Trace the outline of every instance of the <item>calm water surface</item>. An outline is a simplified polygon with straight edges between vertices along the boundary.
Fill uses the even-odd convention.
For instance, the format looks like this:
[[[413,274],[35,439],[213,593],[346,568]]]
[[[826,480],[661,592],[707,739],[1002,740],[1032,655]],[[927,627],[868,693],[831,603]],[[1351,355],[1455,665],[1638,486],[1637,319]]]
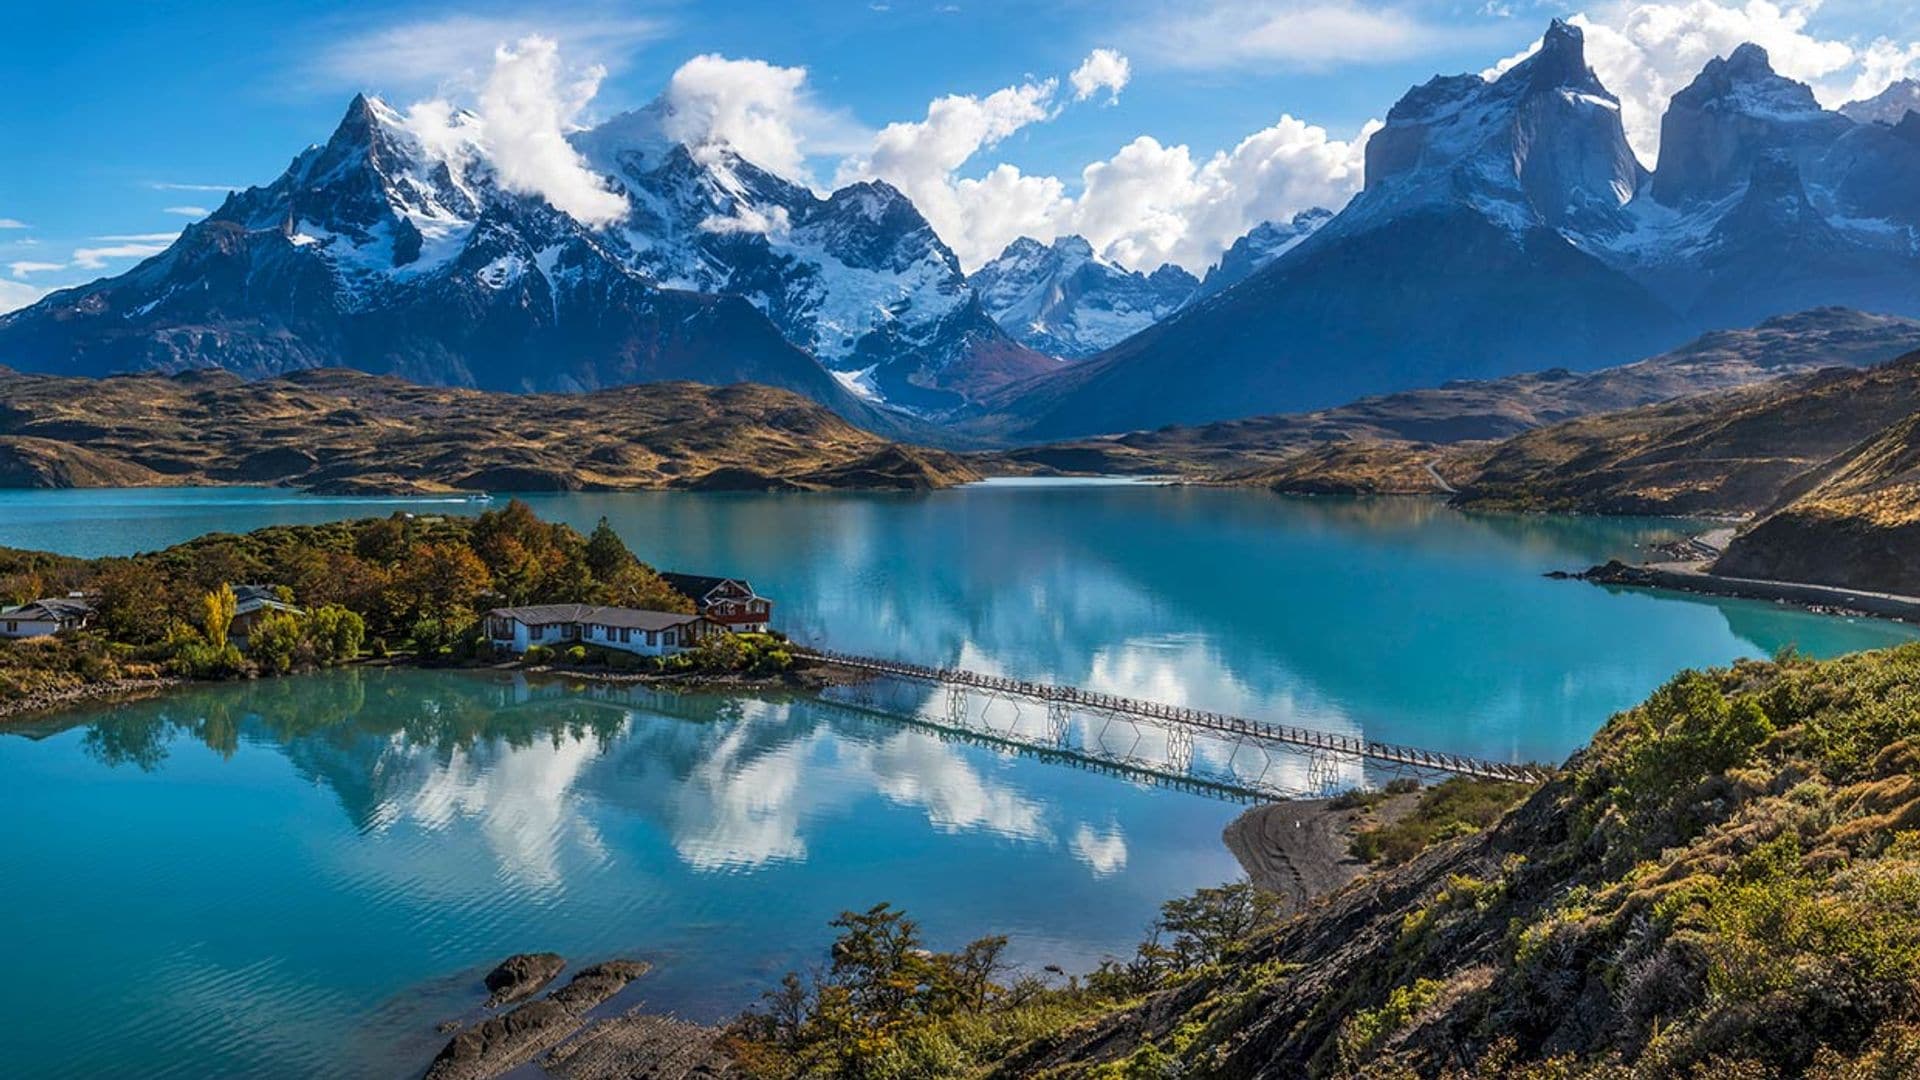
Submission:
[[[477,674],[355,671],[182,693],[157,701],[73,713],[0,736],[0,788],[14,825],[0,841],[0,940],[15,970],[0,986],[0,1011],[20,1018],[0,1040],[11,1075],[399,1076],[432,1054],[432,1025],[470,1004],[477,971],[510,950],[555,949],[579,960],[635,954],[658,964],[639,986],[650,1003],[712,1018],[744,1005],[785,970],[815,960],[837,910],[890,899],[914,912],[943,947],[987,931],[1012,933],[1021,961],[1084,968],[1131,945],[1161,899],[1236,873],[1217,836],[1238,805],[1063,766],[811,701],[621,693]],[[1772,605],[1603,589],[1541,578],[1677,535],[1672,521],[1463,515],[1420,500],[1287,500],[1261,494],[1142,486],[992,485],[923,496],[567,495],[529,498],[540,513],[586,527],[605,514],[642,557],[665,567],[744,574],[777,600],[776,623],[796,638],[850,650],[1033,677],[1503,759],[1559,759],[1679,667],[1768,654],[1789,643],[1820,656],[1909,639],[1907,626],[1811,616]],[[463,502],[331,499],[232,490],[0,493],[0,544],[99,554],[150,549],[206,532],[392,512],[477,512]]]

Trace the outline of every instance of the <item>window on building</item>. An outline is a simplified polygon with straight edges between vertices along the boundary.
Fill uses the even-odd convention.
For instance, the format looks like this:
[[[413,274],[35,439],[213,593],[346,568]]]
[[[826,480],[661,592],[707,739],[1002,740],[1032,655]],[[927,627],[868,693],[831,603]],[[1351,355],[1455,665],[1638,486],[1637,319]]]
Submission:
[[[621,628],[619,638],[622,644],[630,643],[631,639],[631,628]]]
[[[670,629],[665,631],[664,642],[665,645],[672,646],[677,644],[677,631]]]

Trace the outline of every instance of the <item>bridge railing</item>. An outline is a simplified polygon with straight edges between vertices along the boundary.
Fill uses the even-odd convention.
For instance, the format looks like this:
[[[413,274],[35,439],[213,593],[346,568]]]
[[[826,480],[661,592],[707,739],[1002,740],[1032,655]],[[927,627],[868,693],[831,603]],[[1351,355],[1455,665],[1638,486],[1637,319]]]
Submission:
[[[1532,765],[1491,761],[1404,745],[1367,740],[1350,735],[1254,720],[1239,716],[1084,690],[1080,688],[996,676],[955,668],[940,668],[816,649],[797,650],[801,656],[855,670],[925,682],[961,686],[1085,708],[1119,712],[1205,730],[1211,730],[1340,754],[1476,777],[1537,782],[1547,778],[1548,772]]]

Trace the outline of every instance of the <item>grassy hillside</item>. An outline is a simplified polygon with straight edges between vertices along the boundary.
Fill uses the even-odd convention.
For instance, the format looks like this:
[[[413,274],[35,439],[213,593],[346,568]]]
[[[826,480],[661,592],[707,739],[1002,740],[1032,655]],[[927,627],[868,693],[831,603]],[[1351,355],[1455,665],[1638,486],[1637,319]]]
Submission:
[[[1483,451],[1461,454],[1463,504],[1626,513],[1756,513],[1797,494],[1830,460],[1879,435],[1920,408],[1920,352],[1864,371],[1835,370],[1642,408],[1603,414],[1529,432]]]
[[[1805,490],[1769,513],[1736,537],[1714,568],[1715,572],[1735,576],[1803,581],[1920,595],[1920,413],[1911,415],[1822,467],[1802,485]]]
[[[1287,918],[1220,889],[1174,904],[1136,960],[1109,965],[1087,981],[1046,989],[1024,984],[926,1002],[890,1027],[868,1027],[861,969],[843,969],[844,941],[821,989],[775,1019],[743,1023],[744,1057],[759,1075],[1276,1078],[1323,1077],[1667,1078],[1907,1077],[1920,1068],[1920,644],[1817,663],[1790,658],[1680,675],[1639,706],[1614,717],[1559,777],[1483,831],[1441,830],[1432,846]],[[951,976],[986,940],[963,953],[931,956]],[[806,1048],[807,1057],[768,1052],[783,1045]]]
[[[509,394],[425,386],[343,370],[316,370],[251,383],[221,372],[80,379],[0,371],[0,487],[64,487],[228,483],[280,483],[333,493],[467,490],[929,488],[977,478],[971,466],[951,454],[899,444],[861,430],[797,393],[749,384],[715,388],[689,383],[658,383],[583,394]]]

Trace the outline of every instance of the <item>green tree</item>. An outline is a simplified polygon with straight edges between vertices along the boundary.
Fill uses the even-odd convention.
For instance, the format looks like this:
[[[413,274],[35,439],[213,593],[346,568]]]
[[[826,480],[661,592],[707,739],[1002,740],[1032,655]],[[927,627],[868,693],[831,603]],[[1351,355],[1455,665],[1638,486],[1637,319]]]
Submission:
[[[292,670],[306,638],[300,618],[290,613],[279,611],[273,611],[265,614],[255,623],[247,637],[247,655],[265,672],[271,674],[284,674]]]
[[[614,576],[637,561],[624,542],[611,526],[607,517],[601,516],[586,542],[585,559],[587,567],[596,581],[607,582],[613,580]]]
[[[336,605],[324,605],[311,612],[308,617],[307,634],[314,645],[317,657],[324,663],[339,663],[351,660],[358,656],[365,638],[366,630],[365,623],[361,616],[349,609]]]

